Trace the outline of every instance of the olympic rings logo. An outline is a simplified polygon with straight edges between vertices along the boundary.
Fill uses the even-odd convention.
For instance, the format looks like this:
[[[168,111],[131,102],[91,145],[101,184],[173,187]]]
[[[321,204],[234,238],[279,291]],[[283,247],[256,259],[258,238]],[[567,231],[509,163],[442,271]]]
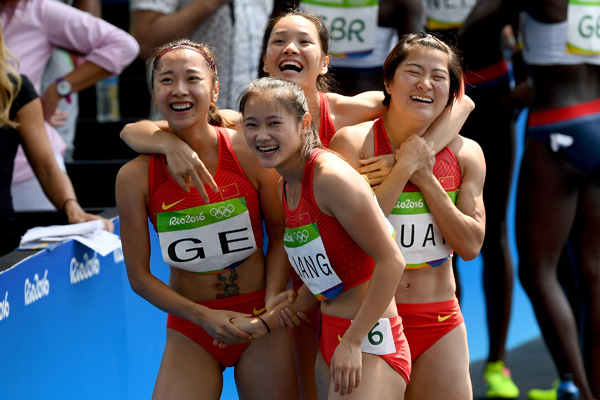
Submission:
[[[230,204],[226,206],[221,206],[217,208],[212,208],[210,212],[211,215],[216,218],[220,219],[224,217],[230,217],[235,210],[235,207]]]
[[[304,243],[308,241],[309,236],[309,232],[306,230],[302,230],[304,231],[297,231],[293,232],[293,235],[294,239],[300,243]]]

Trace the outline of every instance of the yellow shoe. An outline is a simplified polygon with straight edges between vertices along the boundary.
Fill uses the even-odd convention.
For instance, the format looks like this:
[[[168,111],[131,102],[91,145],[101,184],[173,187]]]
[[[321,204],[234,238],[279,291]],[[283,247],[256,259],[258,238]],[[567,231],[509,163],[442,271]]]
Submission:
[[[553,388],[544,390],[542,389],[531,389],[528,394],[528,400],[557,400],[557,391],[559,383],[557,379],[553,384]]]
[[[508,368],[506,368],[503,361],[487,362],[483,375],[483,378],[486,389],[486,398],[497,398],[514,399],[519,396],[519,389],[512,380],[510,372]]]

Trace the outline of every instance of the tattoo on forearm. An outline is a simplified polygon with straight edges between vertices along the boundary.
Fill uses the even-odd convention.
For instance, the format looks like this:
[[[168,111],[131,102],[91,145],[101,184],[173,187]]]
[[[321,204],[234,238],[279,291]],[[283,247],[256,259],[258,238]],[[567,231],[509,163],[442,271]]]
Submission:
[[[217,299],[231,297],[239,295],[239,287],[235,281],[237,280],[238,274],[235,268],[233,268],[217,276],[218,282],[217,287],[223,291],[217,295]]]

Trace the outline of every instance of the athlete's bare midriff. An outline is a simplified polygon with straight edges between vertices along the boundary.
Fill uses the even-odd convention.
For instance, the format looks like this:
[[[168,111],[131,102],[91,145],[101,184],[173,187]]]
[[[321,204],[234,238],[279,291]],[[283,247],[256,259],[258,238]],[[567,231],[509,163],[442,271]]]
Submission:
[[[369,285],[369,280],[348,290],[343,292],[333,299],[327,300],[323,300],[320,305],[322,313],[329,315],[347,319],[354,319],[362,303]],[[392,301],[381,317],[384,318],[390,318],[397,315],[397,310],[394,302]]]
[[[584,64],[572,65],[530,66],[530,72],[533,86],[531,110],[534,111],[570,106],[584,102],[595,100],[600,97],[600,66]]]
[[[403,272],[400,283],[396,291],[395,297],[396,303],[427,303],[444,301],[452,299],[455,294],[456,288],[450,259],[442,265],[438,267],[412,270],[407,269]]]
[[[169,286],[178,293],[187,298],[194,301],[200,301],[211,300],[254,292],[265,287],[264,255],[262,249],[258,249],[240,265],[235,268],[228,269],[219,274],[204,275],[180,269],[175,267],[171,267],[170,279]]]

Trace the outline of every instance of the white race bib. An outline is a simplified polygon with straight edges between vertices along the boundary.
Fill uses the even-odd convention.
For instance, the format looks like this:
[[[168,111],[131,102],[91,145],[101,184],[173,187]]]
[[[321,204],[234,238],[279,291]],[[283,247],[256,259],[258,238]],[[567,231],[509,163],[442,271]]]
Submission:
[[[291,264],[295,271],[313,294],[320,300],[329,299],[333,298],[340,294],[344,286],[342,282],[335,272],[328,258],[318,229],[316,223],[296,228],[290,228],[286,227],[284,237],[284,246]]]
[[[427,30],[441,30],[456,29],[460,28],[473,7],[476,4],[477,0],[426,0],[427,20]]]
[[[302,8],[319,14],[326,22],[330,29],[332,40],[329,49],[329,54],[339,56],[358,57],[370,54],[375,47],[378,18],[379,0],[303,0],[299,3]]]
[[[452,254],[453,250],[446,242],[421,193],[417,192],[403,192],[394,208],[388,217],[396,232],[395,240],[402,252],[408,268],[415,267],[428,263],[432,266],[437,266],[438,262],[442,263]],[[456,202],[457,192],[447,192],[453,202]]]
[[[257,248],[248,210],[244,198],[236,198],[229,200],[200,206],[178,211],[166,212],[157,214],[157,229],[164,261],[169,265],[193,272],[204,273],[210,273],[217,272],[245,259],[255,252]]]
[[[582,55],[596,55],[600,54],[600,1],[586,0],[569,0],[567,19],[567,52]]]
[[[363,340],[361,346],[361,352],[377,355],[383,355],[396,353],[395,341],[392,332],[390,318],[380,318],[372,329]]]

